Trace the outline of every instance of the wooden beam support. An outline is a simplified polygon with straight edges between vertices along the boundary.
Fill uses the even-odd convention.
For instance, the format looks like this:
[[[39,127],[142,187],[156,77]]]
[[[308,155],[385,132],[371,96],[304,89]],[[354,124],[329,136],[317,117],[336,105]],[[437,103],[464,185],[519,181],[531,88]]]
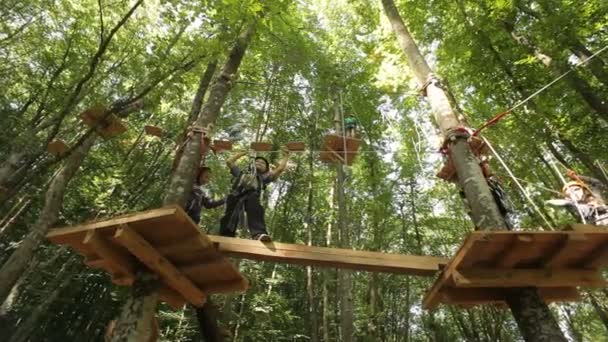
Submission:
[[[604,243],[598,247],[586,256],[584,257],[582,266],[589,269],[596,269],[606,264],[606,260],[608,260],[608,243]]]
[[[477,241],[484,239],[484,232],[476,232],[468,235],[459,249],[454,256],[443,269],[439,277],[435,281],[431,289],[427,293],[423,299],[423,307],[428,308],[433,308],[437,306],[441,299],[441,293],[440,293],[446,284],[452,280],[452,272],[456,270],[456,269],[465,258],[469,250],[474,246]]]
[[[159,299],[160,299],[168,304],[172,308],[175,310],[181,310],[187,301],[178,293],[174,290],[168,287],[163,287],[158,291]]]
[[[94,264],[91,266],[104,268],[104,264],[112,270],[118,273],[117,276],[128,278],[134,280],[134,260],[129,254],[122,250],[117,246],[113,245],[97,232],[94,230],[89,230],[86,234],[83,240],[83,245],[89,245],[98,256],[103,260],[103,264],[98,263],[102,262],[94,260],[87,262],[87,264]]]
[[[488,287],[497,288],[528,287],[574,287],[578,286],[593,287],[603,287],[607,285],[597,270],[563,269],[466,269],[453,272],[453,279],[456,287],[473,288],[484,288]]]
[[[525,255],[525,252],[529,249],[532,244],[534,240],[533,236],[529,235],[516,235],[513,242],[511,246],[510,246],[497,256],[496,267],[499,268],[510,268],[515,266],[521,259],[521,254]]]
[[[390,254],[385,253],[332,248],[317,247],[295,244],[276,243],[274,242],[265,244],[259,241],[208,235],[209,239],[218,245],[218,250],[228,256],[240,258],[296,264],[321,266],[353,269],[363,271],[399,273],[426,276],[432,276],[440,269],[440,265],[446,264],[448,260],[440,257]]]
[[[127,225],[121,224],[114,235],[114,239],[126,248],[144,264],[149,268],[160,275],[163,280],[185,298],[189,302],[196,306],[202,306],[205,301],[205,294],[199,289],[186,277],[169,261],[155,250],[149,243]]]
[[[178,253],[185,253],[198,252],[204,249],[211,248],[212,244],[200,234],[190,237],[180,241],[166,245],[157,247],[156,248],[159,253],[163,255],[172,255]]]
[[[543,266],[546,268],[550,268],[555,267],[560,265],[564,265],[564,261],[572,258],[573,255],[578,256],[577,257],[581,255],[581,247],[585,247],[585,246],[588,241],[587,237],[583,234],[569,234],[565,235],[561,242],[557,244],[555,248],[548,253]]]

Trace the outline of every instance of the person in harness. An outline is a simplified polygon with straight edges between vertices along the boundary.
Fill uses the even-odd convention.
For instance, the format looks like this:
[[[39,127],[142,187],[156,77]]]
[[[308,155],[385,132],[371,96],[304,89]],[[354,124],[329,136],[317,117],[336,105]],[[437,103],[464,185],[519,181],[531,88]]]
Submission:
[[[204,166],[200,167],[192,189],[186,204],[184,208],[189,217],[197,224],[200,223],[202,207],[209,209],[219,207],[225,203],[225,198],[218,200],[213,200],[205,186],[209,183],[211,175],[211,168]]]
[[[236,230],[241,214],[245,212],[247,225],[250,231],[252,238],[258,240],[269,243],[271,239],[267,231],[264,216],[265,211],[261,204],[260,199],[261,195],[267,184],[277,180],[284,171],[290,156],[289,150],[283,149],[284,156],[280,161],[277,167],[271,170],[268,160],[259,156],[252,155],[247,169],[243,170],[236,165],[237,161],[248,153],[242,152],[237,153],[227,160],[226,163],[234,179],[232,190],[226,199],[226,206],[224,215],[220,221],[220,235],[224,236],[233,237],[236,235]]]
[[[564,197],[563,199],[554,199],[544,202],[552,206],[564,208],[570,212],[576,217],[581,218],[586,223],[597,225],[608,226],[608,207],[605,203],[602,194],[606,189],[602,182],[594,178],[578,175],[570,169],[567,174],[569,178],[574,179],[565,184],[562,190]]]

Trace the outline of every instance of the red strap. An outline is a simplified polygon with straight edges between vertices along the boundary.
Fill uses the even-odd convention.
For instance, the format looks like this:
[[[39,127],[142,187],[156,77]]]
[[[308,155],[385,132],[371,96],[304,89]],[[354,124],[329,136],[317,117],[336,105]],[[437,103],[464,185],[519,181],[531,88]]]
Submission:
[[[476,130],[473,134],[473,136],[477,136],[484,129],[495,124],[507,115],[511,113],[510,111],[506,111],[497,115],[491,119],[487,121]]]

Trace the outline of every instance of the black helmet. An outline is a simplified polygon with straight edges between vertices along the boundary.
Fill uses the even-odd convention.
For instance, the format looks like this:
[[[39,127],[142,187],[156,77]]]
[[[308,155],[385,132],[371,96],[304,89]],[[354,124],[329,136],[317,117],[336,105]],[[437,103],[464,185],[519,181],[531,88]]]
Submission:
[[[266,158],[259,156],[258,155],[255,159],[256,161],[258,160],[262,160],[265,164],[266,168],[266,172],[269,171],[269,165],[270,165],[268,160]]]

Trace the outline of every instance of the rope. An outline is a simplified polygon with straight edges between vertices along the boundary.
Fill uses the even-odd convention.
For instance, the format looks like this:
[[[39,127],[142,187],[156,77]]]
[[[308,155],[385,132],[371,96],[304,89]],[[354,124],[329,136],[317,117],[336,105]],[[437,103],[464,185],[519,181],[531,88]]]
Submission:
[[[540,209],[533,200],[525,189],[517,179],[513,173],[505,162],[486,138],[482,136],[483,141],[500,163],[509,175],[513,180],[523,194],[526,199],[533,207],[535,211],[552,230],[555,230],[555,228],[541,211]]]
[[[478,135],[481,130],[485,128],[495,124],[507,115],[514,111],[516,109],[522,106],[541,93],[568,75],[575,70],[579,66],[584,64],[603,52],[608,49],[608,45],[607,45],[592,55],[580,61],[576,64],[569,70],[564,73],[538,90],[516,104],[507,110],[502,112],[486,122],[475,131],[473,135]]]

